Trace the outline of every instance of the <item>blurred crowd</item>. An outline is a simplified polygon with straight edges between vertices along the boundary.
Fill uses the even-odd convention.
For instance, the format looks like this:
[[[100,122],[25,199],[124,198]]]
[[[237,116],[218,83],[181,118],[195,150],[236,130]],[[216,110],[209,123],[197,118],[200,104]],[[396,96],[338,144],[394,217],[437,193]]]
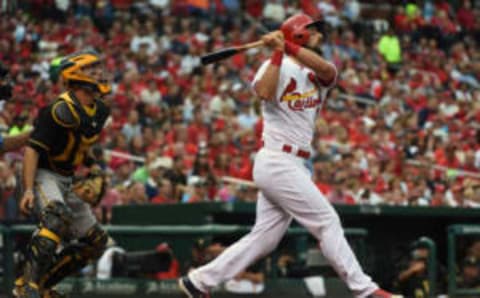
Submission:
[[[215,65],[201,67],[199,56],[214,50],[257,40],[261,36],[262,28],[274,31],[291,13],[304,12],[316,18],[323,18],[328,25],[320,51],[325,58],[335,63],[339,71],[337,86],[330,91],[327,102],[318,117],[313,147],[315,153],[309,162],[314,181],[331,202],[337,204],[372,204],[468,207],[480,206],[480,53],[480,3],[476,1],[394,1],[387,5],[377,6],[370,1],[324,0],[318,1],[158,0],[142,1],[120,0],[74,1],[34,0],[30,1],[7,1],[0,16],[0,61],[10,67],[10,75],[15,85],[12,99],[0,105],[0,130],[11,135],[29,129],[39,109],[54,100],[61,90],[52,60],[76,50],[92,47],[104,54],[106,70],[113,76],[113,94],[104,100],[112,102],[112,113],[99,145],[94,151],[110,178],[110,187],[101,206],[108,216],[112,205],[217,201],[255,201],[257,189],[250,182],[254,155],[261,145],[262,118],[258,101],[250,90],[250,82],[259,66],[270,55],[266,50],[252,49]],[[18,187],[21,152],[5,154],[0,162],[0,185],[1,191],[0,218],[15,219],[18,215],[14,189]]]

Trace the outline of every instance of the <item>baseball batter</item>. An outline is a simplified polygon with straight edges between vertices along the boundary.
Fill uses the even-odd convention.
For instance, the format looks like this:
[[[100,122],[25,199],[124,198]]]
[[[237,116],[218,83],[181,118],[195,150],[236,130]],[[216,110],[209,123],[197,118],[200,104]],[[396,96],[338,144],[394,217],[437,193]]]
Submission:
[[[314,129],[314,120],[325,99],[328,88],[334,85],[337,73],[334,65],[328,62],[309,48],[314,48],[321,40],[322,34],[315,30],[319,22],[314,22],[308,15],[298,14],[286,20],[281,26],[281,30],[265,35],[262,39],[265,45],[274,51],[271,58],[260,67],[252,83],[252,87],[263,102],[264,129],[263,136],[264,147],[257,154],[253,171],[254,180],[260,190],[257,204],[256,221],[252,231],[228,248],[217,258],[208,264],[194,270],[179,280],[179,286],[188,297],[208,297],[208,290],[236,276],[252,263],[270,253],[277,246],[293,219],[303,225],[316,238],[323,253],[338,274],[346,283],[355,297],[391,298],[396,296],[380,289],[362,270],[345,237],[338,215],[325,197],[312,182],[309,171],[303,164],[311,155],[311,145]]]

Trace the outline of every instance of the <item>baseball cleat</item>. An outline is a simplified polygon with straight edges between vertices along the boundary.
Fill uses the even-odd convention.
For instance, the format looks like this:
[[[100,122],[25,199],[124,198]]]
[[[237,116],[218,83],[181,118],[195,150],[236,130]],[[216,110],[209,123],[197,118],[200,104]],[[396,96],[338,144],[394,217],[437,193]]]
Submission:
[[[373,292],[373,293],[368,296],[368,298],[403,298],[403,296],[401,295],[396,295],[388,292],[381,289],[377,289],[377,290]]]
[[[15,280],[15,285],[13,291],[12,290],[13,297],[18,298],[27,297],[31,297],[26,294],[28,290],[25,281],[23,277],[20,277]],[[44,289],[40,291],[39,290],[40,296],[42,298],[66,298],[69,297],[65,294],[60,292],[53,289]]]
[[[25,282],[23,277],[20,277],[15,280],[13,291],[12,290],[13,297],[20,297],[21,293],[22,293]]]
[[[15,284],[15,288],[13,290],[13,296],[17,298],[41,298],[38,286],[34,283],[24,283],[23,280],[18,282],[16,280]],[[22,284],[19,283],[21,282]]]
[[[188,298],[210,298],[209,294],[203,292],[196,288],[188,277],[189,276],[183,276],[185,277],[181,277],[178,281],[178,284],[183,293],[187,295]]]

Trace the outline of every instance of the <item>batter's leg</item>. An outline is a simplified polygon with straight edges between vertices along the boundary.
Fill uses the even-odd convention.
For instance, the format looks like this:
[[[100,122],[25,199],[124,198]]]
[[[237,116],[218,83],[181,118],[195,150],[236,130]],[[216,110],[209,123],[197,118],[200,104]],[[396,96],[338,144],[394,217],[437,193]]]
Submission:
[[[366,297],[379,288],[363,271],[344,236],[344,232],[339,217],[334,209],[312,181],[309,172],[303,165],[300,159],[290,155],[282,157],[275,156],[280,153],[262,153],[268,157],[261,159],[262,175],[257,175],[256,183],[262,190],[266,196],[270,198],[312,233],[319,242],[320,247],[325,257],[354,294],[358,297]]]
[[[379,287],[373,282],[369,276],[364,273],[344,235],[344,231],[339,218],[336,212],[325,197],[321,194],[312,182],[311,187],[306,185],[302,186],[305,195],[310,196],[303,199],[315,202],[309,202],[307,209],[303,207],[301,202],[291,202],[286,208],[294,217],[297,221],[309,230],[319,242],[320,248],[323,254],[338,274],[346,283],[356,297],[367,297]]]
[[[233,278],[257,260],[271,252],[278,244],[291,222],[291,216],[286,213],[276,205],[271,203],[262,193],[259,193],[257,204],[256,217],[256,222],[251,232],[229,247],[213,261],[199,268],[192,271],[189,275],[190,279],[194,286],[202,291],[207,292],[210,288],[218,286],[220,283]]]

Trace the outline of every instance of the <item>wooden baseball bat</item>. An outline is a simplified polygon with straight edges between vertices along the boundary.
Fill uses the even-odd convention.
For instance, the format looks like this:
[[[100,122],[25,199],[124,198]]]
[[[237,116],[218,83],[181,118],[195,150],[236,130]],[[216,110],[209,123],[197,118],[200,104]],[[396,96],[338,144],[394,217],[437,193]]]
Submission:
[[[201,56],[201,61],[202,65],[206,65],[212,63],[228,58],[239,53],[249,49],[252,48],[258,47],[263,45],[263,41],[259,40],[254,42],[248,43],[244,45],[222,49],[218,51]]]

